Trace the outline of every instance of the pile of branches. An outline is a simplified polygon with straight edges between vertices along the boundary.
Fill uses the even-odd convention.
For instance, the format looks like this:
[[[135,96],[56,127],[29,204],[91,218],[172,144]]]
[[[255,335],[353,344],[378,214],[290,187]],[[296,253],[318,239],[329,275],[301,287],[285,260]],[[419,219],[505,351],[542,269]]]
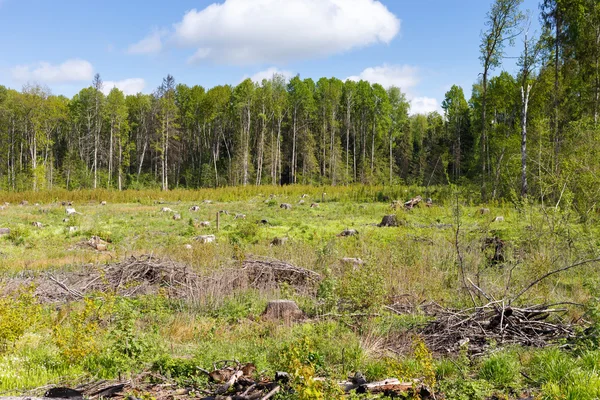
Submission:
[[[510,345],[517,344],[525,346],[544,347],[554,344],[561,339],[573,338],[574,330],[572,325],[564,321],[565,308],[554,308],[558,305],[537,305],[521,308],[507,306],[501,301],[494,301],[484,305],[462,310],[438,309],[434,320],[427,324],[420,333],[431,350],[438,353],[455,352],[465,348],[473,355],[482,354],[493,342],[497,345]]]
[[[80,299],[93,292],[110,292],[125,297],[130,297],[161,292],[172,298],[180,298],[194,301],[207,297],[213,297],[220,294],[230,294],[232,290],[244,290],[250,288],[265,290],[277,288],[281,283],[287,283],[301,289],[313,290],[316,283],[320,281],[320,275],[313,271],[298,267],[280,260],[264,258],[247,258],[240,263],[233,262],[208,274],[200,274],[186,264],[149,255],[139,257],[131,256],[122,261],[98,267],[86,266],[87,271],[62,273],[56,276],[51,274],[36,281],[37,295],[42,301],[51,302],[73,299]],[[55,286],[59,286],[61,290],[57,291]]]
[[[242,263],[242,271],[246,272],[247,276],[251,281],[253,286],[257,286],[261,282],[265,282],[272,281],[280,283],[285,282],[291,285],[298,286],[309,286],[320,281],[321,279],[320,275],[313,271],[295,266],[286,262],[269,258],[254,258],[245,259]]]
[[[172,297],[186,297],[199,289],[200,278],[186,265],[169,260],[165,260],[149,255],[139,257],[131,256],[120,262],[109,264],[87,273],[63,274],[63,276],[48,275],[49,280],[63,289],[63,292],[55,294],[60,299],[61,295],[67,294],[74,298],[83,298],[87,294],[94,292],[111,292],[124,297],[130,297],[143,294],[155,293],[159,290],[164,290]]]

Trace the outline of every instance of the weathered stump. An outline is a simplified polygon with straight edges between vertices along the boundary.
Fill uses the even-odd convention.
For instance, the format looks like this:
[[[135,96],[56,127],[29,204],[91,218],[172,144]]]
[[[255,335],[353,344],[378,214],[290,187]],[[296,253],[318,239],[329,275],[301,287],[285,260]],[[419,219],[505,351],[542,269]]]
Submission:
[[[399,225],[397,219],[396,215],[385,215],[382,220],[380,224],[377,226],[382,227],[396,227]]]
[[[288,300],[271,300],[267,305],[264,312],[263,311],[263,316],[268,319],[278,319],[293,320],[297,320],[302,318],[304,314],[303,313],[294,301]]]

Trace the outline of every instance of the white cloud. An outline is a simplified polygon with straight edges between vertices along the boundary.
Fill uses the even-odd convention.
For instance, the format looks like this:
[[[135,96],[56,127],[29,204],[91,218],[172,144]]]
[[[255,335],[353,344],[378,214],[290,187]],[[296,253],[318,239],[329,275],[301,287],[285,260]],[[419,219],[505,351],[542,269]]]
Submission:
[[[189,60],[195,62],[206,60],[218,63],[239,65],[277,63],[327,56],[378,43],[389,43],[400,31],[400,20],[378,0],[226,0],[221,3],[214,3],[201,10],[194,9],[186,12],[181,21],[174,24],[167,43],[186,48],[201,49]],[[147,53],[159,51],[162,47],[161,36],[155,34],[130,47],[130,52]]]
[[[145,79],[140,78],[131,78],[118,81],[104,81],[103,84],[103,90],[102,90],[105,95],[108,95],[113,88],[116,87],[122,91],[126,95],[134,95],[143,91],[146,85]]]
[[[271,67],[265,70],[260,71],[251,76],[250,77],[246,75],[243,79],[244,80],[249,77],[253,82],[260,83],[265,79],[270,80],[275,74],[282,75],[287,81],[295,75],[293,72],[285,70],[281,70],[276,67]]]
[[[437,100],[438,99],[427,97],[415,97],[410,100],[411,105],[410,112],[412,114],[428,114],[435,111],[440,112],[441,109]]]
[[[398,86],[403,92],[407,93],[415,86],[419,83],[420,79],[418,75],[419,71],[417,67],[406,65],[391,65],[385,64],[381,66],[365,68],[358,76],[351,76],[346,79],[355,81],[364,80],[373,83],[378,83],[385,87]]]
[[[358,75],[349,77],[346,79],[355,81],[364,80],[373,83],[377,83],[386,88],[393,86],[399,87],[405,93],[407,98],[411,102],[410,114],[427,114],[434,111],[441,112],[441,108],[436,98],[415,95],[416,89],[421,80],[421,75],[418,67],[407,65],[395,65],[383,64],[385,65],[367,68]]]
[[[33,81],[45,83],[63,83],[83,81],[90,81],[93,79],[94,71],[92,64],[87,61],[79,59],[70,59],[58,65],[54,65],[47,62],[41,62],[33,64],[16,66],[11,69],[12,76],[16,81],[23,82]]]
[[[166,34],[166,32],[162,30],[157,30],[141,40],[140,41],[129,46],[127,52],[131,54],[150,54],[157,53],[161,51],[163,47],[163,38]]]

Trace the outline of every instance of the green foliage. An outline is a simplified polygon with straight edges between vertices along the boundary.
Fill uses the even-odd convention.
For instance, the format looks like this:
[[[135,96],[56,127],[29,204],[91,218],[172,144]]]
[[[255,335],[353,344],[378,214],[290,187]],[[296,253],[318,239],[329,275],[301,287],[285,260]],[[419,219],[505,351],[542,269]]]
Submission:
[[[11,295],[0,297],[0,354],[7,349],[9,345],[17,340],[26,332],[35,328],[39,319],[40,307],[34,296],[35,287],[24,287],[15,293]]]
[[[30,234],[30,230],[31,229],[20,226],[21,227],[16,227],[12,228],[9,234],[7,235],[7,239],[17,246],[21,246],[25,244],[27,238]]]
[[[97,354],[99,350],[99,345],[97,336],[101,329],[99,323],[101,315],[101,304],[87,297],[81,306],[76,309],[69,309],[62,311],[58,316],[52,331],[53,342],[58,348],[63,358],[70,363],[77,364],[81,362],[88,357]]]

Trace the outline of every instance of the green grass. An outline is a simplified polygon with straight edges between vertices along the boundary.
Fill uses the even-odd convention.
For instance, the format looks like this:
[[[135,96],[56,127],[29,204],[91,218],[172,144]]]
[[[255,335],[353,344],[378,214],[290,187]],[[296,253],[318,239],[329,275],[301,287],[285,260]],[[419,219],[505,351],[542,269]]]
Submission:
[[[0,312],[5,321],[20,321],[9,315],[32,315],[20,325],[0,325],[3,344],[0,354],[0,393],[15,392],[48,384],[127,375],[151,367],[185,382],[203,385],[203,377],[196,374],[195,366],[209,369],[214,361],[231,358],[252,362],[269,373],[296,363],[306,364],[318,375],[341,380],[356,371],[363,371],[369,379],[436,377],[438,389],[453,399],[482,399],[495,394],[512,397],[527,389],[547,399],[592,399],[600,394],[600,356],[594,336],[569,350],[556,348],[542,349],[496,348],[493,353],[471,360],[463,355],[435,355],[433,366],[424,361],[422,351],[415,355],[412,328],[429,320],[420,310],[419,303],[434,301],[448,307],[469,307],[471,299],[463,288],[457,258],[456,225],[465,273],[496,298],[510,297],[541,275],[553,269],[596,255],[600,242],[597,222],[589,220],[582,224],[569,209],[542,208],[533,204],[490,204],[490,214],[480,215],[480,205],[469,202],[470,193],[461,193],[457,204],[448,187],[429,190],[436,206],[408,211],[390,209],[391,200],[404,200],[426,191],[416,187],[358,187],[256,187],[192,191],[99,191],[24,193],[3,193],[1,200],[13,203],[0,212],[0,227],[11,228],[11,234],[0,238],[0,292],[7,305]],[[133,254],[152,254],[186,263],[202,276],[236,264],[234,260],[251,255],[274,257],[317,272],[324,278],[314,291],[302,292],[287,284],[268,290],[229,291],[225,285],[195,302],[183,302],[156,296],[125,300],[111,294],[63,305],[37,305],[34,313],[27,297],[15,302],[6,283],[47,272],[78,270],[83,264],[112,262]],[[600,282],[593,264],[545,279],[518,300],[520,304],[568,302],[587,304],[594,300]],[[268,299],[293,298],[310,317],[305,323],[291,324],[264,321],[260,316]],[[483,245],[485,238],[496,236],[505,241],[505,265],[493,265]],[[95,235],[109,242],[108,251],[102,253],[80,244]],[[397,213],[399,228],[377,228],[383,215]],[[407,305],[411,313],[396,316],[383,306],[398,303]],[[68,221],[61,200],[72,200],[79,214]],[[215,234],[218,242],[204,245],[192,239],[201,234]],[[359,257],[366,263],[359,267],[339,263],[342,257]],[[359,230],[359,236],[346,238],[336,236],[346,227]],[[172,214],[160,212],[166,206],[182,214],[181,220],[172,220]],[[585,310],[571,306],[568,317],[579,319]],[[290,238],[284,246],[270,246],[274,237]],[[195,228],[195,219],[212,221],[209,228]],[[598,320],[592,306],[585,319]],[[293,204],[292,211],[278,208],[283,202]],[[231,214],[221,214],[217,231],[216,214],[223,209]],[[188,211],[192,205],[200,205],[200,212]],[[246,219],[234,219],[236,213],[246,214]],[[308,194],[304,204],[299,204],[301,194]],[[504,222],[492,222],[496,216],[504,216]],[[306,359],[297,356],[299,351],[311,355]],[[32,226],[34,220],[43,224],[43,229]],[[309,208],[312,202],[320,202],[320,208]],[[30,201],[28,206],[17,205],[23,199]]]

